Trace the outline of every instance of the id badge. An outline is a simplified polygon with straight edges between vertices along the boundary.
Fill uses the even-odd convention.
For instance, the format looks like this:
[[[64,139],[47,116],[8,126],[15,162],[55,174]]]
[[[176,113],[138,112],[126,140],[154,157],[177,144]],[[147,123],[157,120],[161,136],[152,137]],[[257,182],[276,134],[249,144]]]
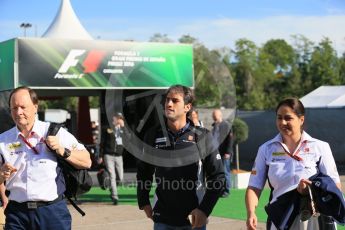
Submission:
[[[122,145],[122,138],[118,137],[117,136],[116,141],[117,145]]]

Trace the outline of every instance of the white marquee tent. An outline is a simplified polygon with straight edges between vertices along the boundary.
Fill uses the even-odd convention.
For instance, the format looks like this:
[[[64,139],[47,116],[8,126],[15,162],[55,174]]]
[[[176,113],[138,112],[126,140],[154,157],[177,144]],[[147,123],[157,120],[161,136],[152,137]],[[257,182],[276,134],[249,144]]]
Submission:
[[[345,108],[345,86],[320,86],[320,87],[311,92],[300,99],[303,104],[306,108]]]
[[[69,39],[91,40],[93,39],[90,35],[85,29],[80,22],[74,11],[70,2],[70,0],[61,0],[61,4],[59,10],[56,15],[55,18],[47,30],[42,37],[46,38]]]

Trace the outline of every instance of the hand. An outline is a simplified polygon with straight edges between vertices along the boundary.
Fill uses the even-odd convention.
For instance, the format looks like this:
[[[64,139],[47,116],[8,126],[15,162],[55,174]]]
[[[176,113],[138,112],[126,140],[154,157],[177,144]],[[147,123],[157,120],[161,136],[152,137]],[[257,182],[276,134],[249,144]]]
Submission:
[[[257,226],[257,217],[255,213],[251,213],[251,215],[250,213],[247,219],[246,226],[247,224],[247,229],[250,230],[255,230]]]
[[[2,178],[3,182],[4,181],[8,179],[11,175],[17,171],[17,169],[15,167],[8,163],[6,163],[2,165],[0,169],[0,182]]]
[[[312,184],[313,183],[309,180],[305,179],[301,179],[297,187],[297,190],[300,194],[304,195],[308,194],[308,186]]]
[[[229,153],[225,153],[223,156],[224,159],[230,159],[230,154]]]
[[[145,205],[143,208],[144,211],[147,217],[148,218],[153,219],[152,215],[153,213],[151,205]]]
[[[120,127],[124,127],[124,120],[120,119],[119,118],[118,123]]]
[[[6,209],[7,206],[9,201],[8,197],[5,195],[1,197],[2,201],[3,209]]]
[[[200,123],[198,119],[194,118],[195,119],[192,119],[193,124],[196,126],[200,126]]]
[[[190,213],[192,217],[192,228],[199,228],[207,224],[207,217],[204,212],[199,209],[195,208],[197,209],[192,210],[192,212]]]
[[[55,151],[58,155],[63,156],[64,152],[65,151],[63,146],[60,146],[59,139],[57,136],[48,136],[45,141],[46,143],[49,147],[50,148]]]
[[[99,164],[99,165],[103,163],[103,158],[101,157],[100,156],[97,160],[97,164]]]

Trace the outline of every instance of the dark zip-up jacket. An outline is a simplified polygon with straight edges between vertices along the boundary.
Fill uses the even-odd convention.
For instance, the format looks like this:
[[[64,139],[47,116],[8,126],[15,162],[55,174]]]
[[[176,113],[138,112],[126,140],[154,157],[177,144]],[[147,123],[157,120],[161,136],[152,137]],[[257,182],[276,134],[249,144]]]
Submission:
[[[193,209],[197,208],[201,210],[208,216],[209,216],[224,188],[225,180],[222,162],[216,146],[213,142],[211,133],[207,130],[203,128],[196,128],[188,123],[182,130],[176,134],[168,131],[168,138],[171,145],[169,146],[161,128],[153,128],[146,133],[144,140],[148,145],[163,151],[157,153],[162,155],[163,160],[165,156],[167,161],[176,157],[173,152],[179,152],[184,154],[196,154],[199,156],[207,155],[201,159],[201,157],[194,162],[177,167],[165,167],[157,165],[153,165],[142,161],[138,162],[137,180],[138,182],[137,192],[139,209],[150,204],[149,196],[154,174],[156,182],[155,201],[153,208],[153,221],[175,226],[182,226],[190,224],[188,216]],[[150,151],[150,148],[144,148],[144,153]],[[204,141],[198,139],[205,138]],[[205,148],[205,150],[200,150],[200,148]],[[198,140],[199,145],[195,144]],[[200,151],[206,151],[202,154]]]
[[[224,120],[218,124],[214,123],[212,124],[213,128],[212,132],[216,132],[215,131],[216,126],[218,126],[218,140],[216,140],[219,146],[218,149],[221,156],[224,156],[225,153],[230,154],[232,157],[233,153],[233,145],[232,130],[230,124],[226,121]]]
[[[123,146],[121,145],[117,145],[114,130],[112,127],[108,126],[103,126],[102,128],[101,137],[101,141],[100,145],[101,149],[101,153],[102,155],[107,154],[118,156],[121,156],[123,153]],[[124,130],[123,132],[123,128],[121,128],[120,131],[120,136],[122,137]]]

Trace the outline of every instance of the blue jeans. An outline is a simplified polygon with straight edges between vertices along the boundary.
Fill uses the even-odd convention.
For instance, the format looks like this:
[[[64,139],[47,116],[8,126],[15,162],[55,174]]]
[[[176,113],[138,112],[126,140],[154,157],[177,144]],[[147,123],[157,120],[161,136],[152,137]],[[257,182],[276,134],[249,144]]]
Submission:
[[[226,181],[226,187],[225,191],[226,193],[230,193],[231,183],[231,175],[230,162],[230,158],[226,159],[223,158],[222,160],[224,168],[225,177]]]
[[[173,226],[162,223],[159,223],[155,222],[154,225],[154,230],[192,230],[192,228],[193,227],[189,225],[185,226]],[[206,224],[205,226],[198,228],[194,228],[193,230],[206,230]]]
[[[67,207],[65,199],[52,204],[40,207],[36,209],[18,208],[10,202],[5,210],[6,219],[5,228],[7,230],[42,230],[46,229],[53,230],[71,230],[71,216]]]

